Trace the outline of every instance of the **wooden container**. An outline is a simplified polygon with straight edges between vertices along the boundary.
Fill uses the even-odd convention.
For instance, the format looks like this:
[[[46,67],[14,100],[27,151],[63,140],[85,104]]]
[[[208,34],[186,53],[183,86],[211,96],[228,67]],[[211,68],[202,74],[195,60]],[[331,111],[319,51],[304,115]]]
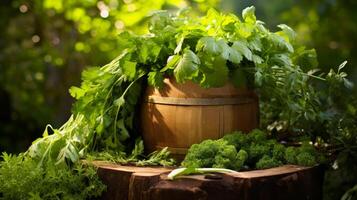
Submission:
[[[227,84],[223,87],[206,89],[202,88],[197,84],[190,82],[179,84],[173,79],[164,79],[165,87],[159,90],[152,87],[148,87],[144,96],[141,112],[141,129],[146,150],[150,152],[167,146],[175,158],[182,159],[191,145],[202,141],[206,139],[217,139],[234,130],[240,130],[247,132],[258,126],[258,98],[253,92],[245,88],[236,88],[231,84]]]

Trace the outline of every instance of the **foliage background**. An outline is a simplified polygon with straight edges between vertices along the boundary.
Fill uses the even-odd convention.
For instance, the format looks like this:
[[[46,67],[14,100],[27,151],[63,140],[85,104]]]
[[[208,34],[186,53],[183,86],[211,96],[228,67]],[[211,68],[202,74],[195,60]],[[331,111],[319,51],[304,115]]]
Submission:
[[[151,11],[161,9],[175,10],[192,5],[194,14],[205,12],[211,6],[227,11],[238,13],[247,6],[254,5],[256,9],[257,18],[263,20],[272,31],[276,30],[276,25],[283,23],[287,24],[297,31],[300,42],[317,49],[319,66],[326,74],[329,68],[338,66],[343,60],[348,60],[346,71],[350,74],[349,78],[356,83],[357,77],[357,2],[353,0],[244,0],[240,1],[232,0],[83,0],[1,0],[0,5],[0,139],[0,151],[17,152],[24,151],[34,139],[40,136],[46,124],[52,124],[56,127],[60,126],[69,116],[72,100],[67,91],[70,86],[79,84],[81,71],[86,67],[103,65],[113,59],[120,51],[120,44],[126,41],[118,41],[116,36],[125,29],[140,33],[146,32],[145,18]],[[352,154],[357,150],[345,153],[340,159],[342,167],[335,171],[329,170],[326,177],[336,177],[332,183],[327,182],[326,188],[332,192],[325,198],[335,199],[341,196],[343,192],[352,186],[357,177],[354,172],[357,168],[350,159],[351,155],[357,162],[357,156]],[[357,113],[357,102],[350,102],[349,107],[345,108],[347,113]],[[357,89],[350,93],[341,93],[344,103],[353,96],[357,97]],[[356,129],[352,134],[356,137]]]

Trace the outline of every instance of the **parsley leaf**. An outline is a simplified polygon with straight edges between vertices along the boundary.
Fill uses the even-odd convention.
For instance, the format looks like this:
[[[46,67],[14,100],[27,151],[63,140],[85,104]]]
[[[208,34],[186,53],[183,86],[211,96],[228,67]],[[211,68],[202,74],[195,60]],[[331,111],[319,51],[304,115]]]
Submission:
[[[198,75],[198,65],[200,64],[200,60],[195,53],[188,49],[185,49],[184,52],[183,56],[182,56],[174,70],[174,75],[178,83],[182,83],[186,81],[187,80],[191,80]]]
[[[245,8],[242,12],[242,16],[245,21],[246,22],[251,24],[255,24],[256,20],[255,13],[255,7],[253,6],[252,6]]]
[[[247,47],[246,43],[241,41],[237,41],[233,43],[232,48],[233,48],[243,55],[244,55],[244,57],[251,61],[252,59],[252,54],[251,50]]]
[[[163,82],[164,78],[162,74],[162,73],[155,71],[151,72],[149,72],[148,75],[148,83],[153,86],[157,88],[162,88],[164,86]]]

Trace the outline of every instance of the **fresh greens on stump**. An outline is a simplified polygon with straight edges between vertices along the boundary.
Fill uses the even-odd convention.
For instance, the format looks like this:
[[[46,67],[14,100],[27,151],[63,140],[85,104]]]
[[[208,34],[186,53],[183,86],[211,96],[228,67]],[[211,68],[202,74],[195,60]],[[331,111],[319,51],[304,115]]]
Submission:
[[[164,11],[158,11],[152,15],[149,27],[150,34],[142,35],[137,35],[127,32],[122,33],[119,38],[125,50],[110,63],[100,68],[91,68],[84,71],[82,77],[83,81],[80,87],[71,87],[70,94],[77,99],[73,107],[73,114],[67,123],[58,130],[48,126],[43,138],[35,141],[28,151],[29,156],[42,160],[52,160],[58,162],[70,161],[75,162],[81,158],[85,158],[88,152],[99,151],[107,151],[122,152],[128,154],[134,148],[136,139],[140,134],[134,122],[136,118],[136,105],[147,80],[148,84],[162,88],[164,76],[174,76],[178,82],[192,81],[206,88],[223,86],[229,81],[238,86],[245,86],[257,88],[263,100],[276,97],[283,98],[290,92],[301,93],[300,85],[314,75],[302,71],[300,67],[314,65],[316,56],[314,50],[306,50],[294,43],[295,35],[294,31],[286,25],[279,25],[279,32],[270,32],[261,21],[257,21],[254,12],[254,7],[248,7],[242,12],[242,20],[232,14],[223,14],[211,9],[206,16],[199,18],[192,18],[187,11],[174,16]]]
[[[265,113],[261,121],[263,129],[299,133],[314,141],[327,139],[312,131],[314,121],[328,119],[320,109],[323,104],[320,93],[313,88],[312,81],[324,81],[337,89],[339,85],[352,86],[342,69],[345,63],[340,66],[336,74],[333,70],[327,75],[316,75],[316,52],[295,43],[296,34],[291,28],[283,24],[278,26],[278,32],[270,32],[262,22],[256,19],[254,6],[243,10],[242,19],[232,14],[223,14],[212,9],[208,11],[207,15],[199,18],[192,17],[187,10],[173,16],[165,11],[158,11],[151,16],[148,35],[136,35],[130,32],[124,32],[117,37],[123,50],[118,57],[105,66],[89,68],[83,72],[81,87],[70,87],[70,93],[76,100],[73,106],[71,117],[63,126],[57,129],[47,125],[42,138],[36,139],[26,153],[16,156],[9,156],[5,154],[0,165],[0,180],[9,182],[0,186],[0,197],[16,199],[30,198],[35,199],[57,199],[62,197],[84,199],[96,196],[103,190],[103,186],[93,174],[90,168],[78,168],[80,159],[101,159],[114,161],[120,163],[135,163],[139,165],[173,165],[166,148],[147,156],[143,155],[144,149],[140,137],[137,120],[137,110],[141,95],[147,84],[159,88],[164,87],[164,77],[174,77],[179,84],[190,80],[204,88],[221,87],[229,81],[238,87],[247,87],[254,88],[259,96],[261,105],[261,111]],[[237,170],[248,168],[266,168],[288,163],[307,165],[312,165],[319,161],[312,149],[312,145],[299,148],[286,148],[274,141],[268,140],[256,132],[250,136],[229,135],[220,140],[214,141],[209,140],[192,147],[183,165],[198,167],[223,167]],[[40,184],[31,190],[32,180],[41,180]],[[70,182],[78,183],[78,190],[70,190]],[[60,186],[50,192],[46,194],[46,188],[53,185]]]

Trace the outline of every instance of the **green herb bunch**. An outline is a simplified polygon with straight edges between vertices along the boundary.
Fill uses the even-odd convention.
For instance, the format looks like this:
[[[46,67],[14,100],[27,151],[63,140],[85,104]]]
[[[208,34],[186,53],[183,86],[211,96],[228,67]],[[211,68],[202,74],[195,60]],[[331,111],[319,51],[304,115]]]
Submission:
[[[8,200],[9,199],[16,200],[29,199],[33,200],[50,199],[90,199],[95,197],[99,197],[106,187],[98,178],[95,167],[85,166],[79,163],[78,163],[70,167],[61,165],[46,164],[41,166],[38,165],[38,161],[21,154],[16,156],[3,153],[2,157],[3,161],[0,164],[0,199]]]
[[[259,169],[263,169],[275,167],[287,164],[293,164],[305,166],[313,166],[319,163],[324,163],[325,159],[323,155],[316,150],[310,143],[304,143],[299,147],[286,147],[274,139],[269,139],[267,134],[260,130],[256,129],[247,134],[240,132],[234,132],[225,136],[221,139],[217,140],[206,140],[199,144],[192,145],[181,165],[188,168],[205,168],[209,167],[220,168],[226,168],[236,170]]]

